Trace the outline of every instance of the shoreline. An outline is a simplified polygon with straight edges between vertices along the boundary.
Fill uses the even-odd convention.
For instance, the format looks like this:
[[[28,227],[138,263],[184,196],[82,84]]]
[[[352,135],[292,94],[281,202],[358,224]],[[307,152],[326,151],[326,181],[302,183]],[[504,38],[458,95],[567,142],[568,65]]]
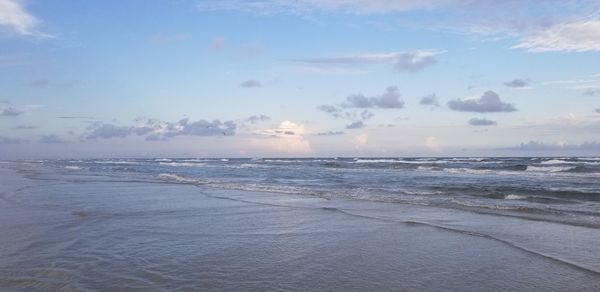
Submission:
[[[567,289],[590,291],[600,288],[600,277],[596,271],[588,271],[541,255],[483,235],[476,230],[449,230],[478,218],[480,228],[487,228],[480,219],[490,215],[472,214],[461,211],[383,203],[295,196],[282,194],[220,190],[187,185],[118,182],[90,183],[75,181],[51,184],[15,178],[27,187],[12,185],[16,191],[7,202],[4,197],[0,201],[0,213],[20,223],[12,226],[4,216],[2,230],[14,240],[3,240],[0,287],[20,289],[70,287],[74,289],[144,289],[160,287],[164,289],[243,290],[283,289],[288,290],[340,290],[344,288],[357,290],[445,290],[479,291],[483,289],[556,291]],[[16,236],[35,226],[37,236]],[[55,276],[39,275],[23,280],[26,274],[55,273],[60,270]],[[488,218],[487,224],[508,223],[500,218]],[[152,280],[143,270],[161,276]],[[554,225],[550,223],[535,223],[535,227]],[[2,174],[2,181],[10,178]],[[101,284],[93,278],[103,279]]]

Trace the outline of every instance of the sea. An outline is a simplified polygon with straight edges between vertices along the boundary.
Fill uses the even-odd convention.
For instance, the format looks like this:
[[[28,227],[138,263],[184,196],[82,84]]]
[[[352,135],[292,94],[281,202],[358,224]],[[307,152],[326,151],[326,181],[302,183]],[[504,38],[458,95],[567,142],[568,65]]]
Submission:
[[[145,158],[18,160],[0,162],[4,177],[0,191],[0,238],[0,286],[16,290],[180,290],[411,290],[503,290],[592,291],[600,287],[600,157],[420,157],[340,158]]]

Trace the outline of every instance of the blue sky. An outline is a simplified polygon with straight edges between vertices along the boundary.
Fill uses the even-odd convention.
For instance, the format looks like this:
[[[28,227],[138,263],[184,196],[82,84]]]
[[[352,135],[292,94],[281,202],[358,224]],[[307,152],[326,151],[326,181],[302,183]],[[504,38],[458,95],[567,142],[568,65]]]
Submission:
[[[346,0],[283,0],[45,1],[0,0],[0,158],[73,157],[215,156],[228,157],[311,156],[471,156],[600,155],[600,2],[591,0],[549,1],[433,0],[418,1]]]

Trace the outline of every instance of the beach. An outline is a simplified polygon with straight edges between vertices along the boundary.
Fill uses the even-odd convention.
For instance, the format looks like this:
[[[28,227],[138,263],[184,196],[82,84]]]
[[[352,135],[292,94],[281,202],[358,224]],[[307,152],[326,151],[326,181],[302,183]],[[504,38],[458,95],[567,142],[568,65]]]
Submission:
[[[35,174],[6,163],[1,167],[0,228],[3,235],[0,240],[0,288],[9,290],[70,291],[126,290],[237,291],[277,290],[286,291],[427,291],[597,291],[600,287],[600,276],[596,252],[599,233],[597,229],[433,207],[346,199],[334,199],[278,193],[231,190],[167,182],[139,181],[92,176]],[[493,228],[507,236],[496,238],[483,231]],[[538,244],[531,244],[530,237],[535,237]]]

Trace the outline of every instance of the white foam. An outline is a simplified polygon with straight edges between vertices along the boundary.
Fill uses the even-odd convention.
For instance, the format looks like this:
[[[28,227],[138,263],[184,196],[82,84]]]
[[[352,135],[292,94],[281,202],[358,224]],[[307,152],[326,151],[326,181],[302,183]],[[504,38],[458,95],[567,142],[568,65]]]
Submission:
[[[557,172],[562,172],[572,170],[576,168],[577,167],[557,166],[548,166],[540,167],[532,166],[528,166],[526,170],[526,171],[531,172],[548,172],[552,173]]]
[[[595,160],[587,161],[581,161],[583,160],[577,161],[570,161],[555,159],[551,160],[543,161],[540,163],[545,165],[564,164],[579,164],[596,165],[600,165],[600,161],[593,161]]]
[[[573,162],[563,160],[555,159],[551,159],[553,160],[542,161],[541,164],[548,165],[560,164],[564,164],[573,163]]]
[[[114,161],[106,160],[102,160],[100,161],[94,161],[94,163],[103,164],[139,164],[138,162],[130,161]]]
[[[163,165],[175,167],[198,167],[203,166],[206,164],[204,163],[199,163],[181,162],[161,162],[158,164]]]
[[[162,180],[168,181],[172,181],[182,183],[200,183],[200,181],[195,179],[192,179],[173,174],[163,173],[165,174],[159,174],[158,178]]]
[[[522,200],[527,198],[526,196],[522,196],[511,194],[505,196],[505,199],[510,200]]]
[[[598,157],[589,157],[585,158],[581,157],[583,158],[577,158],[578,160],[591,161],[600,161],[600,158]]]
[[[63,168],[67,169],[72,170],[81,170],[81,167],[77,166],[66,166]]]
[[[487,174],[494,173],[494,171],[493,170],[485,169],[480,169],[460,168],[445,168],[444,171],[455,174]],[[500,172],[495,172],[498,173]]]

